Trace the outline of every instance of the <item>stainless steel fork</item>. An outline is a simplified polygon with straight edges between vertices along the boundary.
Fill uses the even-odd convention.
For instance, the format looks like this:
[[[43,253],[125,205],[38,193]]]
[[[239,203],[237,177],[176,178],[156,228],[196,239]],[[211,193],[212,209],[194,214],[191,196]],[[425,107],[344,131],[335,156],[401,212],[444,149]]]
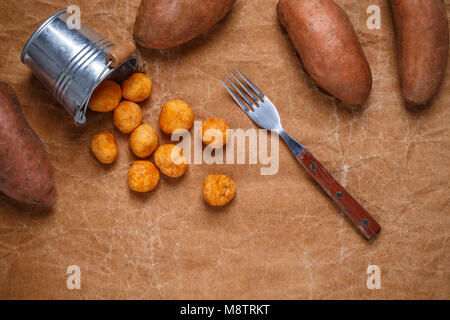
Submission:
[[[236,68],[234,68],[241,78],[241,81],[232,71],[230,74],[233,80],[226,76],[226,80],[229,85],[225,82],[221,81],[232,97],[245,113],[259,126],[279,134],[289,147],[297,160],[342,210],[367,239],[371,240],[380,232],[381,228],[379,225],[369,214],[350,194],[322,165],[307,149],[294,139],[283,129],[277,109],[269,99],[247,77]]]

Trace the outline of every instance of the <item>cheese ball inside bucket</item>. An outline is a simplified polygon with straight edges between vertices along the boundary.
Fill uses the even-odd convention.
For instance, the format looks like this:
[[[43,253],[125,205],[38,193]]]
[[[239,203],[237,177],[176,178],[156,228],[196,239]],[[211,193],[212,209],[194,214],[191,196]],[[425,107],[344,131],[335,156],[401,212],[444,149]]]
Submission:
[[[155,189],[159,182],[160,174],[158,170],[154,164],[149,161],[141,161],[134,161],[129,170],[128,177],[128,183],[131,190],[138,192],[147,192]]]
[[[92,94],[88,105],[91,110],[99,112],[108,112],[114,110],[119,104],[122,98],[122,93],[121,88],[118,84],[114,82],[109,80],[105,80],[99,84]]]
[[[224,206],[230,202],[234,198],[236,191],[236,186],[233,180],[227,176],[222,174],[216,175],[208,175],[205,179],[203,183],[202,190],[203,198],[209,205],[214,206]]]

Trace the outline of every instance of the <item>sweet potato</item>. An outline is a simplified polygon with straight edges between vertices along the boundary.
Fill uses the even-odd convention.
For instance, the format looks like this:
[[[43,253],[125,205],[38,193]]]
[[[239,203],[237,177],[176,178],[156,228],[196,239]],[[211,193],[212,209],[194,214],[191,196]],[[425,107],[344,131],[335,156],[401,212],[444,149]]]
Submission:
[[[317,84],[329,93],[348,104],[360,104],[366,101],[372,88],[372,77],[370,67],[362,49],[353,26],[346,13],[332,0],[280,0],[277,7],[278,17],[282,25],[286,30],[303,62],[305,69]]]
[[[0,81],[0,191],[14,199],[23,202],[48,207],[52,207],[55,201],[55,197],[52,168],[46,151],[42,143],[36,134],[28,124],[22,112],[13,89],[7,84]]]
[[[396,29],[400,78],[403,97],[408,107],[419,107],[429,104],[438,91],[444,77],[448,60],[449,38],[448,18],[445,5],[443,0],[422,0],[418,1],[404,0],[390,0]]]
[[[228,13],[236,0],[142,0],[139,7],[134,29],[134,37],[137,43],[144,47],[154,49],[164,49],[177,46],[186,42],[194,38],[210,29]]]

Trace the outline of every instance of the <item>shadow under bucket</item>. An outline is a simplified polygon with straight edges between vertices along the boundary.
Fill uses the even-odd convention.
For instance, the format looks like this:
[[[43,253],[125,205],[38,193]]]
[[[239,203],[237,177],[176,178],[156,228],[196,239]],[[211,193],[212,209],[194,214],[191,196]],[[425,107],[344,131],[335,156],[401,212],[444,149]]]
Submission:
[[[70,15],[64,11],[60,11],[49,18],[35,31],[27,42],[21,53],[21,61],[28,66],[42,83],[50,90],[59,103],[63,105],[72,117],[76,125],[84,125],[86,121],[86,113],[88,104],[93,91],[106,78],[120,83],[132,74],[141,64],[139,53],[126,59],[115,68],[107,58],[116,45],[98,34],[88,27],[82,24],[80,29],[70,29],[67,22]]]

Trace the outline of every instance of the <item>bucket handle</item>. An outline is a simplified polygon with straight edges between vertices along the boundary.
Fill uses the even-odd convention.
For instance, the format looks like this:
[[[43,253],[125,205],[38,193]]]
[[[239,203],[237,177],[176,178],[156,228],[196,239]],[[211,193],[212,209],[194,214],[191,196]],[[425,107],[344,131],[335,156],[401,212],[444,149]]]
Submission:
[[[124,62],[131,56],[136,52],[136,44],[131,40],[126,40],[128,41],[124,41],[116,42],[114,48],[107,54],[106,59],[107,62],[111,62],[111,67],[115,68],[122,64]]]
[[[134,41],[132,40],[127,40],[125,41],[116,42],[112,51],[109,52],[106,57],[106,61],[112,68],[116,68],[127,60],[131,56],[136,53],[138,60],[137,71],[142,73],[146,65],[146,61],[143,62],[142,59],[141,54]]]

